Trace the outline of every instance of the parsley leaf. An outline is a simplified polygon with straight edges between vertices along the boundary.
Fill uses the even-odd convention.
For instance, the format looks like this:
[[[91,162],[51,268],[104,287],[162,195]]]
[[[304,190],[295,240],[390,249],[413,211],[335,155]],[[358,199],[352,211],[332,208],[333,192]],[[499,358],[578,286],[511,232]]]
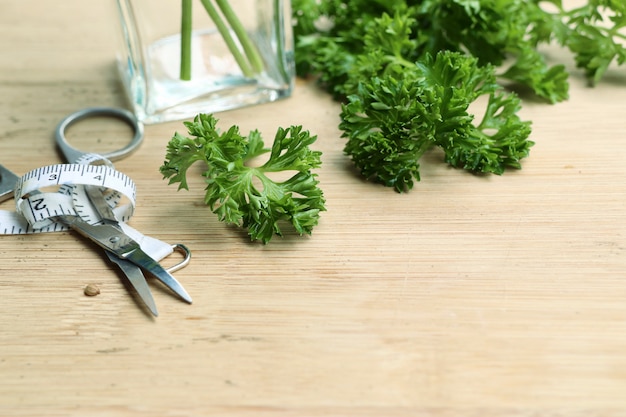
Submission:
[[[583,69],[592,84],[596,84],[604,75],[610,64],[614,62],[622,66],[626,60],[626,35],[624,31],[626,24],[626,3],[618,0],[590,0],[586,5],[563,13],[567,21],[566,25],[569,30],[564,31],[566,36],[560,39],[561,43],[569,48],[575,55],[575,60],[578,67]]]
[[[279,223],[288,221],[300,235],[311,234],[313,227],[318,224],[320,212],[325,210],[325,200],[316,175],[312,170],[321,166],[321,152],[311,150],[309,146],[318,139],[298,126],[277,130],[272,147],[266,149],[259,130],[254,130],[246,137],[241,135],[237,126],[233,126],[223,133],[217,128],[218,120],[212,115],[200,114],[195,117],[193,122],[184,122],[190,138],[175,132],[167,147],[166,160],[159,170],[170,183],[179,183],[179,189],[188,189],[186,175],[190,166],[197,161],[205,161],[207,168],[203,175],[207,184],[205,202],[221,221],[246,228],[252,240],[260,240],[267,244],[274,235],[283,235]],[[269,157],[265,163],[259,166],[250,166],[251,160],[268,153]],[[281,182],[270,177],[274,174],[281,173],[292,176]]]

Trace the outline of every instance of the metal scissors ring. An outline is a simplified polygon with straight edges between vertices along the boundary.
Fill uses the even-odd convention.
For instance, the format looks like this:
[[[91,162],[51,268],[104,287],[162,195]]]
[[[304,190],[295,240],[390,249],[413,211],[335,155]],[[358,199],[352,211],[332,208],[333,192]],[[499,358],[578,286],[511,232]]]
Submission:
[[[71,114],[63,119],[57,126],[55,132],[55,140],[68,161],[72,163],[88,152],[82,151],[73,147],[67,140],[65,133],[69,126],[81,120],[88,118],[101,116],[117,118],[125,122],[131,126],[134,132],[134,136],[126,146],[120,149],[101,155],[111,161],[115,161],[124,158],[136,150],[142,142],[144,134],[143,124],[130,112],[124,109],[109,107],[93,107],[83,109]]]

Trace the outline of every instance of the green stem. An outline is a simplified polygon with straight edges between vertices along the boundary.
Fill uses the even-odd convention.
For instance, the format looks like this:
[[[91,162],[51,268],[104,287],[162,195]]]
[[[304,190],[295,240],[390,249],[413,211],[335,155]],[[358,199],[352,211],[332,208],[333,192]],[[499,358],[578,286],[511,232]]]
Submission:
[[[275,33],[275,37],[277,41],[277,53],[279,61],[279,70],[284,80],[288,83],[290,78],[285,67],[285,55],[283,47],[284,44],[283,39],[284,35],[283,30],[284,25],[281,19],[290,18],[290,16],[283,16],[283,10],[280,9],[280,0],[274,0],[274,12],[273,21]]]
[[[192,22],[192,0],[182,0],[181,36],[181,47],[180,70],[180,79],[188,82],[191,78],[191,60]]]
[[[235,33],[242,46],[247,57],[255,72],[260,72],[264,69],[263,61],[256,47],[248,35],[244,27],[231,7],[228,0],[215,0],[226,19]]]
[[[249,77],[253,76],[254,73],[249,64],[237,46],[230,33],[230,31],[213,5],[211,4],[210,0],[200,0],[212,20],[215,24],[217,29],[220,33],[230,51],[241,69],[244,76]]]

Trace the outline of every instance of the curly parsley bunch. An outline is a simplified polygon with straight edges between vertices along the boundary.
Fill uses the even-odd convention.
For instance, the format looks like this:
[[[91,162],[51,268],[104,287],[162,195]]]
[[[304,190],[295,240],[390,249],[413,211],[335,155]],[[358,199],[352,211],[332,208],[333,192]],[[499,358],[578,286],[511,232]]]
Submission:
[[[524,86],[551,104],[568,99],[568,75],[564,65],[549,65],[537,48],[542,44],[556,42],[572,51],[578,67],[582,68],[592,84],[599,81],[612,63],[623,64],[626,60],[625,34],[626,20],[626,2],[607,0],[590,0],[582,7],[566,10],[560,0],[516,0],[504,1],[482,0],[293,0],[296,43],[296,64],[299,75],[317,75],[321,85],[345,103],[342,110],[340,127],[348,140],[344,150],[366,177],[395,188],[399,192],[408,191],[419,178],[419,159],[432,145],[443,148],[447,163],[476,172],[503,173],[506,167],[521,168],[520,160],[528,155],[533,142],[529,140],[530,123],[519,120],[520,101],[515,94],[506,92],[502,86],[505,81],[516,86]],[[478,120],[468,109],[480,97],[487,98],[482,118]],[[550,2],[555,12],[541,8]]]

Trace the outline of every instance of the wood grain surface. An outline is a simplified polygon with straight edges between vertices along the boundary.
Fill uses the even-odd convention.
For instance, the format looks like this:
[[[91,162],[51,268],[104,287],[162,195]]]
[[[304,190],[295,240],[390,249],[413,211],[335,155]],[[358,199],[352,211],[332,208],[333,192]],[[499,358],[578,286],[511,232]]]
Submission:
[[[158,170],[164,159],[166,143],[175,131],[185,129],[180,122],[146,126],[146,140],[138,152],[115,166],[136,180],[139,206],[130,224],[144,233],[166,241],[186,243],[194,253],[191,265],[175,274],[195,300],[189,306],[156,285],[151,285],[161,315],[154,319],[136,305],[120,277],[99,251],[74,233],[0,237],[0,415],[5,416],[442,416],[613,416],[626,414],[626,77],[624,68],[611,69],[602,84],[590,89],[565,51],[546,49],[550,62],[566,64],[572,71],[570,101],[551,106],[525,96],[522,118],[533,121],[534,148],[520,171],[508,171],[502,176],[475,176],[444,165],[440,152],[432,151],[422,160],[422,181],[407,195],[361,180],[342,151],[344,142],[337,127],[340,106],[312,83],[299,80],[292,98],[280,102],[219,114],[223,127],[238,123],[244,132],[257,128],[270,139],[278,126],[301,124],[319,137],[314,147],[324,152],[319,176],[328,207],[311,238],[288,234],[264,246],[250,242],[243,231],[223,225],[204,205],[201,167],[193,167],[189,191],[178,191],[163,180]],[[126,106],[114,64],[114,28],[108,15],[111,5],[105,0],[49,2],[22,0],[0,4],[0,163],[21,174],[40,166],[62,162],[52,143],[52,131],[63,115],[93,105]],[[70,132],[73,142],[113,150],[128,133],[124,125],[97,120]],[[100,295],[86,298],[82,289],[91,282],[100,286]],[[13,209],[8,201],[0,209]]]

